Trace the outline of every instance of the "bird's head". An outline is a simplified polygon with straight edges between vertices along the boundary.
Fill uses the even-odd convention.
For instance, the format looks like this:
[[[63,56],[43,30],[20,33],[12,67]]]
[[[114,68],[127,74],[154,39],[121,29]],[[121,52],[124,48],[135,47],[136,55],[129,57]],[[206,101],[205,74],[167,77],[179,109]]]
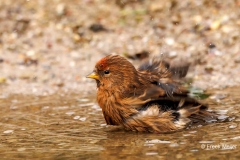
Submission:
[[[137,72],[135,68],[129,61],[122,57],[117,55],[110,55],[103,58],[97,62],[94,69],[92,73],[87,76],[87,78],[91,78],[96,80],[97,84],[98,87],[103,86],[104,86],[105,89],[111,87],[127,85],[127,83],[131,82],[137,75]]]

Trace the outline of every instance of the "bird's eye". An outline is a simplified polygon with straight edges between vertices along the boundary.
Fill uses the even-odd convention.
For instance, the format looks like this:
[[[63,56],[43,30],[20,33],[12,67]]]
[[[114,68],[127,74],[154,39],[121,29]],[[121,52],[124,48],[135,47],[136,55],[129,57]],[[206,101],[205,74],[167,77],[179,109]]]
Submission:
[[[104,72],[105,74],[109,74],[111,72],[109,70],[105,70]]]

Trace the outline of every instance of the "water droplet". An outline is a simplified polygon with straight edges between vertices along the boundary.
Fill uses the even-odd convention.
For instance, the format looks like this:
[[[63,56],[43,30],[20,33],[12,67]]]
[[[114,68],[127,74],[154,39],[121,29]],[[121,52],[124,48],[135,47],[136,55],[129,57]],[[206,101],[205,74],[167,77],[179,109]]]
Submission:
[[[7,130],[2,133],[6,134],[10,134],[11,132],[11,134],[15,131],[13,130]]]
[[[91,100],[84,98],[82,99],[78,99],[79,102],[87,102]]]
[[[65,113],[70,116],[74,114],[75,112],[74,111],[70,111]]]
[[[189,151],[193,152],[198,152],[200,150],[196,149],[193,149]]]
[[[230,116],[221,115],[219,116],[218,117],[219,120],[223,120],[229,117]]]
[[[57,145],[61,145],[59,146],[64,145],[67,143],[60,143]]]
[[[80,116],[75,116],[76,117],[72,118],[76,120],[80,118]]]
[[[191,131],[188,133],[196,133],[198,131]]]
[[[178,147],[180,145],[176,143],[172,143],[168,146],[173,147]]]
[[[231,138],[231,139],[235,140],[240,139],[240,136],[235,137]]]
[[[154,155],[158,155],[158,153],[156,152],[147,152],[146,155],[149,156]]]
[[[170,141],[164,141],[156,139],[154,139],[152,140],[147,141],[144,143],[160,143],[164,144],[171,143]]]
[[[85,121],[86,119],[86,117],[81,118],[78,120],[82,121]]]
[[[79,107],[83,107],[90,106],[94,105],[96,103],[84,103],[86,104],[82,103],[84,104],[78,104]]]
[[[199,143],[213,143],[213,141],[199,141]]]
[[[220,114],[225,114],[229,111],[227,110],[217,110],[217,113]]]
[[[229,121],[231,121],[235,119],[235,117],[232,117],[228,118]]]
[[[228,127],[232,129],[238,127],[235,125],[231,125]]]

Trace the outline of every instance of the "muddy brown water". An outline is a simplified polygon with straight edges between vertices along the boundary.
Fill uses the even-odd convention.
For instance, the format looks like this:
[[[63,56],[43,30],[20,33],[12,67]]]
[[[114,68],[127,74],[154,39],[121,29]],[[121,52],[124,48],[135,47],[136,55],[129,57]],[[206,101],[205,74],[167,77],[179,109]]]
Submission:
[[[147,159],[236,159],[240,159],[240,119],[239,115],[240,107],[240,87],[232,88],[219,91],[211,91],[213,96],[204,101],[210,104],[210,109],[217,110],[223,115],[219,119],[229,116],[225,122],[193,126],[182,131],[168,134],[155,134],[127,132],[118,127],[106,126],[101,110],[96,103],[94,96],[86,97],[76,94],[57,93],[53,95],[45,96],[13,95],[7,95],[1,94],[0,99],[0,141],[0,155],[1,159]]]

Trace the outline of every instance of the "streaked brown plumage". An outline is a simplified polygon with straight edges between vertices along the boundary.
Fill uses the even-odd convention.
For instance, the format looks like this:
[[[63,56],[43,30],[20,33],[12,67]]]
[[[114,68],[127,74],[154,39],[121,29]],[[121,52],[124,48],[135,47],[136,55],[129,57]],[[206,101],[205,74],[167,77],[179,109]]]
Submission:
[[[116,55],[109,55],[98,61],[92,74],[88,75],[88,78],[96,79],[98,91],[97,92],[97,100],[99,105],[102,109],[105,120],[108,125],[121,125],[127,130],[159,133],[173,131],[183,129],[189,122],[204,121],[207,119],[212,118],[212,114],[207,111],[207,106],[201,104],[196,100],[188,96],[188,91],[179,85],[174,79],[183,77],[186,75],[188,68],[188,64],[180,67],[171,67],[167,62],[159,60],[152,60],[142,65],[137,69],[128,61],[123,57]]]

